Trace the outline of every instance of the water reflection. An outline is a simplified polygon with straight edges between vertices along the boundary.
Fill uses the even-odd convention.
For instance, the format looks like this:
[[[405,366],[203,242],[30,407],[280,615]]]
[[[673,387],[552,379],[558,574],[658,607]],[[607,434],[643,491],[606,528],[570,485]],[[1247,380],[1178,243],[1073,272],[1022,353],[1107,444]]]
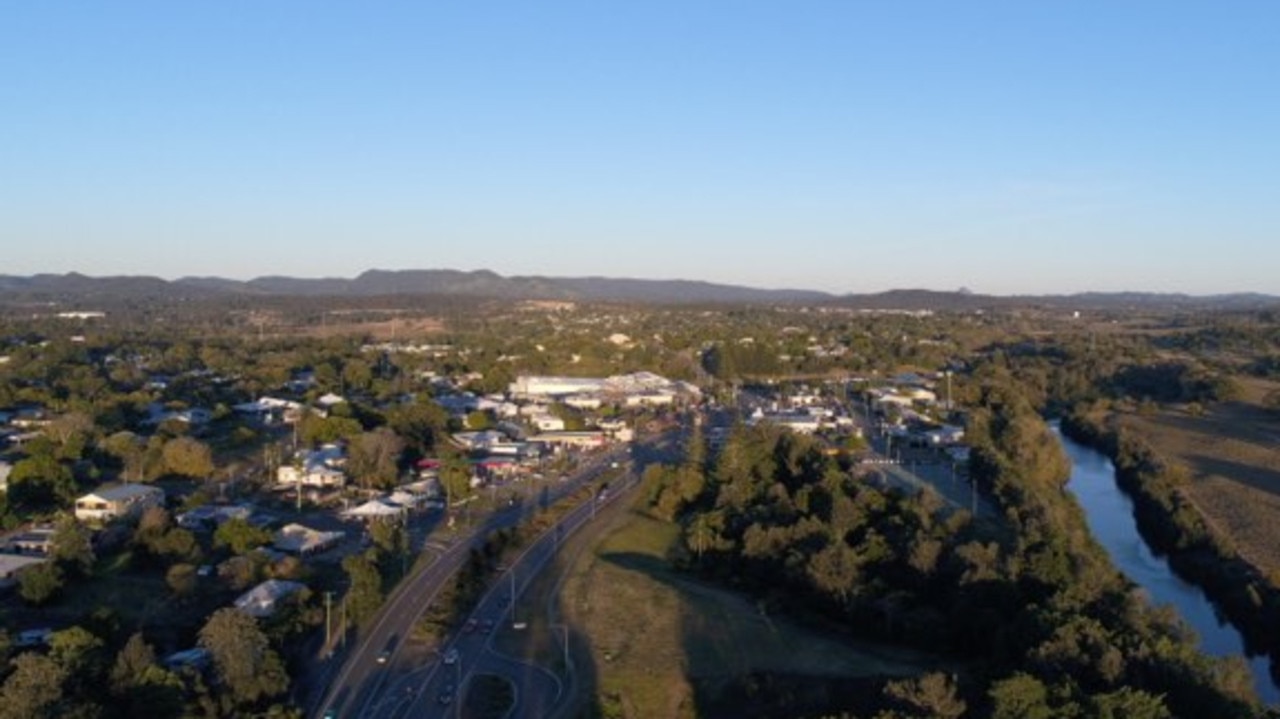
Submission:
[[[1154,603],[1172,605],[1200,637],[1202,650],[1211,655],[1220,656],[1246,654],[1243,636],[1219,614],[1201,590],[1179,578],[1172,570],[1165,559],[1154,554],[1138,532],[1131,502],[1116,484],[1113,464],[1106,456],[1059,434],[1059,438],[1072,462],[1072,474],[1067,486],[1083,508],[1092,534],[1107,551],[1115,565],[1146,592]],[[1270,674],[1266,656],[1246,656],[1254,676],[1258,694],[1268,704],[1280,703],[1280,691]]]

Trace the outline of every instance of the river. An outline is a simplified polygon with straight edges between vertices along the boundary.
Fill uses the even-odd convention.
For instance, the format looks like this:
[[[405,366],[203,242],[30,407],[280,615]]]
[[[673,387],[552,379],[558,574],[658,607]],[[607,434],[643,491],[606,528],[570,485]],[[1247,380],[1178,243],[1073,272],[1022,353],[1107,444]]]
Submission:
[[[1114,564],[1135,583],[1145,590],[1154,603],[1172,605],[1199,636],[1201,649],[1207,654],[1221,656],[1245,654],[1245,643],[1241,634],[1219,614],[1201,590],[1176,576],[1166,560],[1154,555],[1137,530],[1131,501],[1116,483],[1114,467],[1106,456],[1059,434],[1059,438],[1073,466],[1068,486],[1084,510],[1092,534],[1109,554]],[[1280,689],[1270,675],[1267,656],[1245,656],[1253,673],[1258,694],[1266,704],[1280,704]]]

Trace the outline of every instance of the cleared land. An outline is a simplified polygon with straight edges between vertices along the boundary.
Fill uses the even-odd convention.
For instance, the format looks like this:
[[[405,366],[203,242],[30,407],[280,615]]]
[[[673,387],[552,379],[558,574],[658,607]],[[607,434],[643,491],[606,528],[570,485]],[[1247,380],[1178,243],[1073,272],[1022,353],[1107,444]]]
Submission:
[[[582,546],[565,551],[569,560],[564,571],[550,572],[520,603],[533,614],[527,631],[499,637],[508,653],[531,658],[563,672],[563,629],[547,622],[547,608],[568,627],[574,674],[571,684],[594,709],[587,714],[633,717],[697,716],[718,691],[741,692],[741,679],[753,673],[816,679],[913,675],[940,666],[939,662],[910,651],[849,642],[762,612],[756,604],[742,595],[691,580],[669,569],[665,558],[678,537],[678,528],[631,511],[616,518],[610,531],[584,537]]]
[[[1263,408],[1260,399],[1280,385],[1256,379],[1243,379],[1244,396],[1239,401],[1210,405],[1204,415],[1197,416],[1175,409],[1167,409],[1153,415],[1125,414],[1122,421],[1145,438],[1162,455],[1185,466],[1194,479],[1188,494],[1215,528],[1233,539],[1245,559],[1272,576],[1280,576],[1280,414]]]

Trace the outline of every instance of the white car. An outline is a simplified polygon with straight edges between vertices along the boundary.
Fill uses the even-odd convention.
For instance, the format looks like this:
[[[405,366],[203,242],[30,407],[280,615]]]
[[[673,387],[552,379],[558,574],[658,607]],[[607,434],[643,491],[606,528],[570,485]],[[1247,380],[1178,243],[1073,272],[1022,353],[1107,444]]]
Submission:
[[[459,657],[458,649],[454,648],[450,648],[444,655],[443,660],[446,665],[452,665],[456,663]]]

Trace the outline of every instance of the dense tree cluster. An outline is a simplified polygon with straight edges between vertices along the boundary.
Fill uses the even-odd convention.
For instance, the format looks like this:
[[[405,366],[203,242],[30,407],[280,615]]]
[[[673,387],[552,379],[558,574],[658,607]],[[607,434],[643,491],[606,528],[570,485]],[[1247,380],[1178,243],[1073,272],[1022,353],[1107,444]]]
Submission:
[[[737,428],[708,467],[696,463],[650,472],[653,512],[680,522],[684,529],[684,565],[716,579],[746,587],[776,605],[823,613],[864,637],[902,641],[954,653],[970,665],[955,686],[937,677],[887,687],[885,705],[891,716],[957,716],[967,708],[978,716],[1258,716],[1246,667],[1239,661],[1211,660],[1199,654],[1183,628],[1147,606],[1143,597],[1117,572],[1089,534],[1078,506],[1062,489],[1069,469],[1060,447],[1027,400],[1007,387],[984,387],[968,431],[974,446],[974,477],[1006,513],[1008,528],[985,528],[970,522],[966,512],[946,512],[937,496],[884,491],[850,476],[814,440],[762,427]]]

